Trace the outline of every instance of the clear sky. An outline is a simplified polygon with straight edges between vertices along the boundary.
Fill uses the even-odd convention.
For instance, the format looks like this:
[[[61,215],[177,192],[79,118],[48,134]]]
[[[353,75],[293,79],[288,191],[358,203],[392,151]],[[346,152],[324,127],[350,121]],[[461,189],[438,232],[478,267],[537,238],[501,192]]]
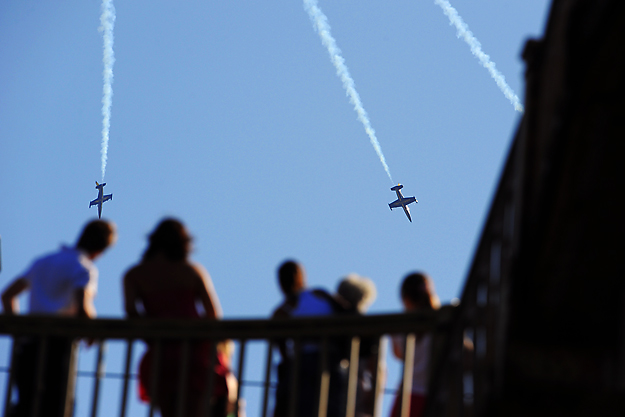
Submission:
[[[112,110],[105,192],[113,194],[113,201],[105,203],[102,216],[117,223],[120,241],[99,261],[100,279],[96,308],[101,316],[122,317],[121,276],[144,252],[147,234],[163,216],[175,216],[184,221],[195,238],[194,260],[204,265],[211,275],[226,318],[265,317],[280,300],[274,272],[284,258],[299,259],[307,269],[309,284],[334,290],[340,277],[352,271],[370,277],[377,284],[378,296],[370,311],[375,313],[399,311],[398,284],[407,272],[418,269],[430,273],[443,302],[459,295],[492,194],[520,117],[434,1],[319,0],[387,160],[394,181],[404,184],[404,196],[416,196],[420,203],[411,205],[413,224],[400,211],[387,209],[395,197],[389,180],[300,1],[116,1]],[[2,238],[2,287],[26,268],[35,256],[54,250],[62,243],[73,244],[83,224],[98,214],[88,204],[96,195],[94,180],[101,181],[102,41],[99,0],[46,2],[6,0],[0,6],[0,234]],[[522,48],[526,39],[542,34],[549,6],[547,0],[456,0],[451,2],[519,97],[524,95]]]

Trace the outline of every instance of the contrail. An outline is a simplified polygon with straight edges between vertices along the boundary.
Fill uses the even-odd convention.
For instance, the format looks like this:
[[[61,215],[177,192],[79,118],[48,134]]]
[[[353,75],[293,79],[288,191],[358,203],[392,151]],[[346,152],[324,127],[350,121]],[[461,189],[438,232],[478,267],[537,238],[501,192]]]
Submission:
[[[335,67],[338,75],[342,81],[345,90],[357,114],[360,121],[364,126],[366,132],[389,178],[393,181],[387,164],[374,130],[371,125],[366,112],[362,104],[358,93],[355,88],[354,81],[351,77],[340,50],[331,34],[328,20],[318,6],[317,0],[304,0],[304,7],[321,39],[323,44],[328,50],[331,60]]]
[[[111,0],[103,0],[101,8],[102,12],[100,20],[101,24],[98,31],[103,32],[103,44],[104,48],[103,55],[103,62],[104,66],[103,75],[103,79],[104,83],[103,87],[102,110],[103,122],[101,152],[101,159],[102,181],[104,178],[107,160],[112,99],[113,92],[112,88],[113,78],[113,67],[115,60],[113,50],[113,31],[115,19],[115,9]]]
[[[480,62],[489,72],[501,90],[514,106],[515,110],[523,113],[524,109],[518,97],[505,81],[505,77],[495,68],[495,63],[491,61],[489,56],[482,51],[480,42],[474,36],[466,24],[459,15],[456,9],[452,7],[447,0],[435,0],[435,4],[439,5],[443,10],[445,14],[449,19],[451,24],[455,26],[457,30],[457,37],[462,37],[470,47],[473,54],[477,57]]]

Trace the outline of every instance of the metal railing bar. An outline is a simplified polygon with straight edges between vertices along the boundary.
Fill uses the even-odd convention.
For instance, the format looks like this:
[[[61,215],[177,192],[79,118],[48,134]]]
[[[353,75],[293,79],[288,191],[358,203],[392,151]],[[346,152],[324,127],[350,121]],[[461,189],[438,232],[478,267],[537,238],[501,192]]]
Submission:
[[[178,389],[176,403],[176,416],[183,417],[185,412],[186,402],[187,385],[189,372],[190,358],[190,343],[188,339],[184,339],[182,346],[182,353],[180,363],[180,368],[178,384]]]
[[[360,345],[360,337],[353,337],[351,341],[351,347],[349,367],[348,389],[347,394],[347,398],[346,417],[354,417],[356,409],[356,398],[358,383],[358,376]]]
[[[321,345],[321,355],[319,367],[320,373],[319,388],[318,417],[326,417],[327,413],[329,397],[330,373],[328,367],[329,360],[328,355],[329,343],[327,337],[323,337]]]
[[[105,368],[104,356],[106,349],[106,343],[104,340],[100,340],[98,344],[98,351],[96,361],[95,370],[95,376],[93,393],[92,404],[91,417],[97,417],[97,409],[99,397],[100,381]]]
[[[240,385],[252,387],[256,387],[263,388],[267,386],[268,386],[269,389],[277,389],[277,383],[271,383],[271,382],[267,384],[265,382],[261,381],[248,381],[244,380],[244,381],[239,382]]]
[[[46,336],[51,335],[78,338],[112,339],[121,340],[141,338],[146,340],[165,339],[181,340],[187,338],[191,340],[220,340],[233,339],[262,340],[282,338],[313,338],[323,336],[353,337],[376,336],[384,334],[404,333],[408,331],[429,332],[449,327],[452,316],[445,308],[438,311],[409,314],[376,315],[366,316],[340,316],[305,318],[294,318],[287,320],[219,320],[208,322],[193,320],[153,319],[82,319],[53,316],[8,316],[0,315],[0,334],[19,336],[25,335]]]
[[[263,385],[264,385],[262,417],[267,417],[268,405],[269,394],[270,380],[272,360],[273,348],[274,344],[273,340],[269,339],[268,341],[267,348],[266,364],[264,381]]]
[[[151,371],[151,378],[149,390],[150,390],[150,405],[148,413],[149,417],[154,417],[154,410],[158,400],[158,385],[160,374],[160,365],[162,352],[162,340],[158,339],[155,344],[152,358]]]
[[[72,417],[73,415],[75,400],[76,370],[78,365],[79,343],[77,340],[70,341],[69,350],[70,348],[67,366],[68,372],[66,375],[65,398],[63,413],[63,417]]]
[[[212,417],[213,406],[215,374],[214,368],[217,363],[217,341],[213,340],[211,343],[209,363],[207,379],[206,386],[206,391],[204,397],[204,415],[208,417]]]
[[[472,405],[475,410],[479,410],[481,406],[479,399],[479,396],[483,393],[481,392],[482,384],[481,372],[483,369],[483,364],[480,355],[481,342],[479,335],[478,326],[480,325],[482,317],[476,317],[471,321],[471,325],[473,328],[473,350],[471,353],[472,358],[473,394],[473,403]]]
[[[44,388],[44,372],[46,364],[46,357],[48,341],[48,338],[44,336],[41,336],[39,345],[37,363],[35,382],[35,393],[34,400],[31,411],[31,417],[37,417],[39,412],[40,405]]]
[[[129,339],[127,342],[127,346],[125,362],[125,366],[124,373],[120,375],[124,381],[123,386],[121,408],[120,413],[120,417],[125,417],[128,397],[128,392],[129,380],[131,377],[130,368],[131,368],[133,345],[133,340]],[[136,379],[138,376],[136,373],[131,375]]]
[[[375,372],[374,378],[373,395],[374,395],[372,407],[373,407],[373,417],[380,417],[381,411],[381,404],[378,404],[378,399],[381,393],[385,392],[382,382],[384,375],[385,370],[382,368],[381,364],[384,360],[385,351],[384,347],[385,340],[383,336],[378,339],[377,348],[377,354],[375,360],[374,366]],[[393,393],[396,391],[392,389]]]
[[[241,384],[246,386],[255,387],[264,387],[268,385],[261,381],[242,381]],[[398,392],[398,390],[394,388],[381,388],[377,391],[385,395],[396,395]],[[269,383],[268,386],[271,389],[277,389],[277,383]],[[328,379],[328,388],[329,384],[330,379]]]
[[[121,372],[104,372],[100,375],[102,379],[124,379],[126,376],[126,374]],[[96,374],[94,371],[78,371],[76,375],[79,377],[95,378]],[[136,373],[128,373],[128,379],[138,379],[139,375]]]
[[[410,333],[406,337],[404,361],[404,365],[402,387],[401,417],[408,417],[410,413],[410,408],[412,389],[412,383],[414,363],[415,344],[416,338],[414,333]]]
[[[240,343],[239,353],[237,375],[237,381],[242,381],[244,368],[245,351],[246,347],[246,340],[241,338]],[[234,405],[235,408],[234,413],[235,416],[238,416],[239,412],[239,401],[242,395],[242,390],[243,384],[239,382],[237,385],[237,390],[236,401]]]
[[[262,381],[244,380],[239,382],[239,385],[262,388],[267,386],[270,389],[277,389],[277,383],[270,382],[266,383]],[[103,372],[101,379],[124,379],[125,373]],[[76,375],[80,377],[94,378],[97,374],[93,371],[78,371]],[[396,394],[397,390],[393,388],[385,388],[378,390],[386,395]],[[134,380],[138,379],[138,373],[128,373],[128,380]],[[10,373],[11,369],[10,367],[0,367],[0,373]],[[120,416],[125,417],[122,413]]]
[[[9,375],[8,376],[8,380],[5,398],[4,416],[9,416],[9,411],[11,404],[12,391],[13,385],[14,373],[16,358],[17,354],[16,343],[20,343],[18,341],[14,340],[11,347],[10,362],[10,367],[8,370]]]
[[[290,397],[288,413],[288,417],[295,417],[298,415],[297,410],[299,400],[300,380],[299,382],[300,372],[300,363],[301,359],[302,343],[300,339],[296,339],[293,341],[294,349],[294,354],[291,373],[291,379],[289,389],[291,390]]]

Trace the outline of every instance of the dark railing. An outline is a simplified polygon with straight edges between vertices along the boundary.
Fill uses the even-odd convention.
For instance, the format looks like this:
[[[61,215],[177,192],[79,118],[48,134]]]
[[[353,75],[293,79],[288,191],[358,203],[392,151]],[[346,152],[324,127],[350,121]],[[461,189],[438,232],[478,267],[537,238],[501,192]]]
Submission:
[[[518,235],[521,210],[522,172],[522,143],[526,126],[522,123],[510,151],[484,226],[462,294],[460,304],[455,311],[449,331],[433,351],[432,377],[430,383],[430,392],[425,416],[470,416],[481,416],[487,414],[489,405],[499,397],[502,385],[504,353],[509,310],[510,287],[518,241]],[[463,397],[463,401],[449,400]]]
[[[258,413],[263,417],[268,416],[272,355],[277,341],[287,339],[294,340],[295,357],[299,357],[302,340],[318,340],[320,348],[318,378],[317,417],[326,417],[331,376],[328,367],[328,346],[336,339],[351,340],[349,375],[347,387],[346,417],[353,417],[355,413],[359,347],[361,338],[379,338],[389,334],[406,334],[406,358],[412,358],[414,354],[414,333],[419,332],[431,332],[436,335],[444,335],[449,327],[454,308],[447,306],[436,312],[421,314],[406,314],[359,316],[338,316],[322,318],[300,318],[285,320],[234,320],[212,321],[191,320],[99,319],[94,320],[41,316],[0,316],[0,334],[14,338],[27,337],[38,340],[39,359],[45,358],[47,340],[51,337],[64,337],[77,340],[81,339],[96,340],[98,345],[95,370],[90,373],[94,379],[91,410],[92,417],[97,415],[100,398],[100,380],[105,376],[103,362],[106,341],[117,340],[126,344],[123,369],[114,376],[123,380],[118,416],[126,417],[129,399],[129,384],[131,379],[136,377],[132,370],[133,346],[135,341],[148,340],[154,347],[154,358],[158,357],[164,341],[173,341],[181,343],[182,349],[178,387],[177,415],[184,415],[184,401],[179,400],[185,392],[190,359],[190,344],[196,341],[212,341],[210,364],[216,361],[216,343],[225,340],[239,341],[237,375],[239,382],[243,380],[246,357],[246,344],[252,341],[265,341],[268,345],[263,381],[257,384],[263,388],[262,406]],[[41,400],[42,367],[38,370],[33,409],[34,416]],[[289,408],[289,417],[295,417],[297,408],[297,386],[292,386]],[[403,372],[403,390],[410,392],[412,366],[408,363]],[[212,370],[209,374],[205,398],[207,403],[213,388],[214,378]],[[12,395],[12,384],[8,382],[4,408],[6,417]],[[158,370],[153,368],[150,390],[155,394],[158,381]],[[402,416],[408,416],[410,395],[403,395]],[[377,374],[374,393],[381,394],[384,389],[380,382],[385,379]],[[296,360],[292,370],[292,381],[297,381],[298,365]],[[66,405],[66,417],[71,415],[71,400]],[[8,379],[12,382],[14,367],[10,365]],[[240,399],[242,384],[239,384],[236,405]],[[210,417],[211,409],[204,403],[206,415]],[[154,406],[150,405],[148,416],[154,415]],[[11,364],[15,361],[15,349],[12,349]],[[462,403],[462,396],[452,400]],[[76,376],[76,369],[71,369],[70,374]],[[153,363],[156,369],[159,362],[156,358]],[[377,365],[372,369],[381,369]],[[74,392],[71,386],[68,391]]]

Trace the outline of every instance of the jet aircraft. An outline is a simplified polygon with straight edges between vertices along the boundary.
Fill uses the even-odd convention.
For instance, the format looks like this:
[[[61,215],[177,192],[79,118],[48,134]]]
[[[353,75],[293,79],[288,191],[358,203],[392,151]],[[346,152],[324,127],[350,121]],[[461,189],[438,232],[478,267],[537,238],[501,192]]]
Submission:
[[[112,199],[112,194],[104,195],[103,191],[103,187],[107,184],[106,183],[100,184],[96,181],[96,186],[95,188],[99,190],[98,197],[90,202],[89,208],[95,205],[99,206],[98,207],[98,217],[101,218],[102,204],[107,201]]]
[[[390,209],[402,207],[404,211],[410,222],[412,222],[408,205],[414,202],[418,203],[415,197],[403,197],[403,196],[400,190],[403,188],[403,185],[399,184],[391,188],[391,190],[396,192],[398,199],[393,202],[389,204]]]

